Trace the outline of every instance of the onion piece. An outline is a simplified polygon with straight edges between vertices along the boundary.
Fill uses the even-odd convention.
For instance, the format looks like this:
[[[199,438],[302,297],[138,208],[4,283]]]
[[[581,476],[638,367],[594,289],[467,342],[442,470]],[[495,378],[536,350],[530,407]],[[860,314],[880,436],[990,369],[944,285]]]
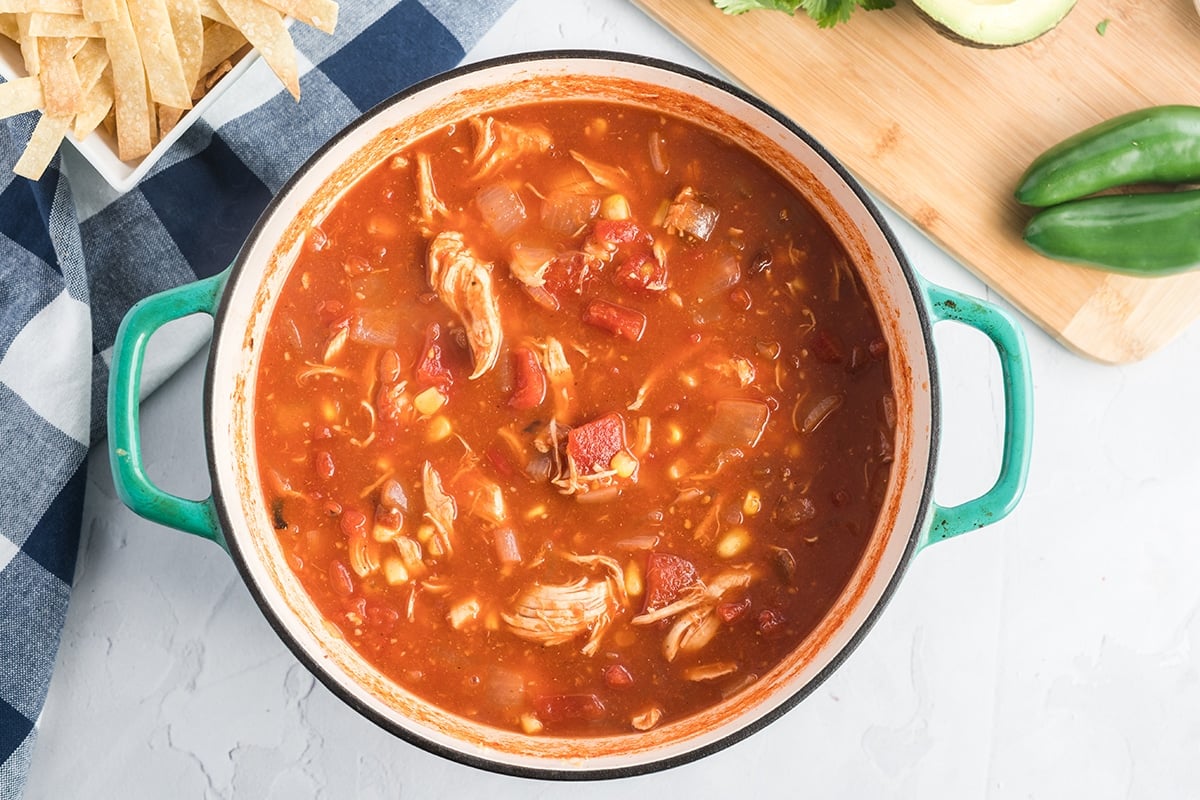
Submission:
[[[651,131],[649,138],[649,157],[651,166],[655,173],[659,175],[666,175],[669,171],[669,166],[666,161],[665,155],[663,151],[664,143],[660,132],[656,131]]]
[[[551,248],[527,245],[517,242],[510,249],[510,273],[524,285],[531,288],[543,287],[545,283],[545,273],[558,252]]]
[[[368,309],[354,314],[351,318],[349,326],[349,339],[358,343],[376,347],[395,348],[399,342],[402,326],[402,319],[397,315],[385,309]]]
[[[804,433],[812,433],[844,403],[844,396],[840,394],[835,394],[824,397],[810,409],[800,426],[799,430]]]
[[[540,216],[542,227],[549,231],[566,236],[574,235],[595,218],[600,209],[601,201],[595,196],[562,189],[552,191],[548,194],[541,208]]]
[[[475,196],[475,200],[485,223],[500,237],[506,237],[522,226],[526,219],[526,209],[520,198],[512,188],[502,182],[482,186]]]
[[[494,530],[494,540],[496,555],[501,564],[516,564],[521,563],[522,559],[515,531],[509,527],[501,527]]]
[[[757,445],[764,431],[770,415],[770,410],[766,403],[758,400],[730,399],[717,401],[713,420],[701,438],[705,444],[716,446],[724,450],[731,448],[751,448]]]

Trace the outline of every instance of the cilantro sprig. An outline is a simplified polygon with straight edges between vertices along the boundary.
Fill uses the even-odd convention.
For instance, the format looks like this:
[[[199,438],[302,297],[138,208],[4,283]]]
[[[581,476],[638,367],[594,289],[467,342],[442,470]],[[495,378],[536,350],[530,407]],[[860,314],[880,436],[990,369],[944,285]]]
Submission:
[[[728,14],[735,15],[758,9],[782,11],[793,15],[798,11],[803,10],[823,28],[831,27],[840,22],[848,21],[853,11],[859,7],[869,11],[892,8],[896,0],[713,0],[715,6]]]

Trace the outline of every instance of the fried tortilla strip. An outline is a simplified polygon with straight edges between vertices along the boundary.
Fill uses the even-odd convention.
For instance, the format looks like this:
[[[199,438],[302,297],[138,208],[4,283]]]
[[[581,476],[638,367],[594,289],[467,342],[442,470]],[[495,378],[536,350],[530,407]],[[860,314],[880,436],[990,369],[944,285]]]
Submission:
[[[201,61],[199,71],[201,77],[206,76],[215,69],[224,61],[229,60],[242,48],[247,44],[245,36],[238,30],[223,24],[213,22],[205,26]]]
[[[85,20],[98,23],[115,20],[118,16],[117,9],[116,0],[82,0],[82,13]]]
[[[295,99],[299,100],[300,94],[298,67],[293,43],[284,23],[282,14],[259,0],[218,0],[221,7],[237,27],[255,47],[269,66]]]
[[[20,33],[15,14],[9,13],[2,13],[0,16],[0,35],[16,43],[20,41]]]
[[[43,92],[41,82],[38,76],[30,76],[9,81],[0,85],[0,118],[5,118],[30,111],[41,109],[44,104]]]
[[[109,64],[109,57],[102,39],[89,39],[75,56],[74,61],[83,91],[87,94],[100,78]]]
[[[234,24],[226,12],[222,9],[217,0],[198,0],[198,3],[202,17],[219,23],[229,27],[234,27]]]
[[[83,97],[83,90],[70,47],[70,40],[59,38],[47,38],[39,40],[39,52],[41,60],[40,76],[45,103],[44,110],[47,115],[58,117],[71,117],[77,112]]]
[[[30,13],[17,13],[16,18],[18,29],[18,41],[27,76],[37,76],[41,68],[39,48],[39,39],[29,34]]]
[[[128,0],[129,13],[135,29],[152,101],[179,108],[189,108],[191,104],[191,85],[186,81],[183,67],[165,0]]]
[[[158,126],[160,137],[166,137],[186,112],[185,110],[159,104],[156,107]]]
[[[42,37],[85,37],[98,38],[102,36],[102,32],[97,24],[89,21],[81,16],[35,12],[30,14],[29,31],[31,35]]]
[[[167,0],[166,4],[183,72],[184,84],[189,90],[196,85],[202,74],[201,67],[204,39],[204,26],[197,0]]]
[[[85,97],[81,109],[77,114],[74,121],[73,136],[77,141],[81,141],[93,132],[108,115],[113,105],[114,100],[111,69],[106,69],[100,80],[96,81]]]
[[[71,117],[55,116],[43,114],[37,124],[30,140],[14,167],[14,174],[38,181],[56,153],[71,124]]]
[[[282,13],[325,33],[332,34],[335,30],[338,13],[338,4],[332,0],[263,0],[263,2]]]
[[[82,14],[81,0],[0,0],[0,13],[10,13],[27,14],[37,12],[59,14],[78,15]]]
[[[151,108],[148,100],[146,79],[137,39],[126,7],[119,6],[117,19],[101,23],[112,68],[114,91],[114,106],[119,158],[124,161],[136,160],[151,151]]]

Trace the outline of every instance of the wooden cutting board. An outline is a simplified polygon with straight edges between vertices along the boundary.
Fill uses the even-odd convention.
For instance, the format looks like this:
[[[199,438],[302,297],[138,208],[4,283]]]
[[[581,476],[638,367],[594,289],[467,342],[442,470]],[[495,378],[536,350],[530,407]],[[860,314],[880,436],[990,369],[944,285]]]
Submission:
[[[849,23],[821,30],[807,17],[760,11],[728,17],[706,0],[634,0],[641,7],[733,79],[794,119],[825,145],[874,192],[1069,348],[1103,362],[1124,363],[1147,357],[1200,316],[1200,273],[1161,279],[1130,278],[1057,263],[1034,254],[1021,242],[1020,231],[1031,213],[1012,200],[1012,190],[1025,167],[1038,153],[1069,135],[1119,113],[1166,102],[1200,105],[1200,19],[1191,0],[1082,0],[1055,30],[1029,44],[1005,49],[974,49],[944,38],[923,21],[908,0],[887,11],[856,12]],[[1096,25],[1108,19],[1103,36]]]

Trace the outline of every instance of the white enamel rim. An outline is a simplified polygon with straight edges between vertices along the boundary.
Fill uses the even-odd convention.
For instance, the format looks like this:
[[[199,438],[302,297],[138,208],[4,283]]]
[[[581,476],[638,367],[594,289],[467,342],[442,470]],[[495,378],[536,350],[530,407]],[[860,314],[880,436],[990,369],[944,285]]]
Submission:
[[[589,51],[556,51],[506,57],[464,67],[419,84],[371,110],[315,154],[269,204],[236,260],[218,309],[205,389],[207,449],[214,499],[233,559],[268,621],[301,662],[339,698],[388,731],[427,750],[465,764],[506,774],[568,780],[622,777],[683,764],[741,740],[792,708],[839,666],[866,633],[896,587],[927,524],[937,451],[939,407],[931,328],[919,282],[873,202],[848,172],[801,128],[751,95],[702,73],[655,59]],[[711,118],[724,116],[752,129],[747,139],[760,151],[784,151],[785,172],[810,188],[803,188],[855,256],[883,324],[897,396],[910,401],[897,426],[897,457],[881,516],[864,561],[824,622],[793,655],[744,694],[689,719],[647,733],[589,739],[559,739],[495,730],[433,708],[374,671],[345,641],[330,635],[311,601],[285,563],[258,485],[251,414],[258,361],[257,348],[304,229],[362,169],[345,165],[370,150],[369,164],[408,141],[394,133],[429,108],[460,109],[463,93],[472,94],[472,110],[500,107],[533,99],[532,89],[576,84],[582,75],[588,82],[587,98],[617,94],[652,106],[656,96],[684,95]],[[501,86],[506,90],[482,101],[473,90]],[[320,203],[309,201],[317,192],[326,195]]]

